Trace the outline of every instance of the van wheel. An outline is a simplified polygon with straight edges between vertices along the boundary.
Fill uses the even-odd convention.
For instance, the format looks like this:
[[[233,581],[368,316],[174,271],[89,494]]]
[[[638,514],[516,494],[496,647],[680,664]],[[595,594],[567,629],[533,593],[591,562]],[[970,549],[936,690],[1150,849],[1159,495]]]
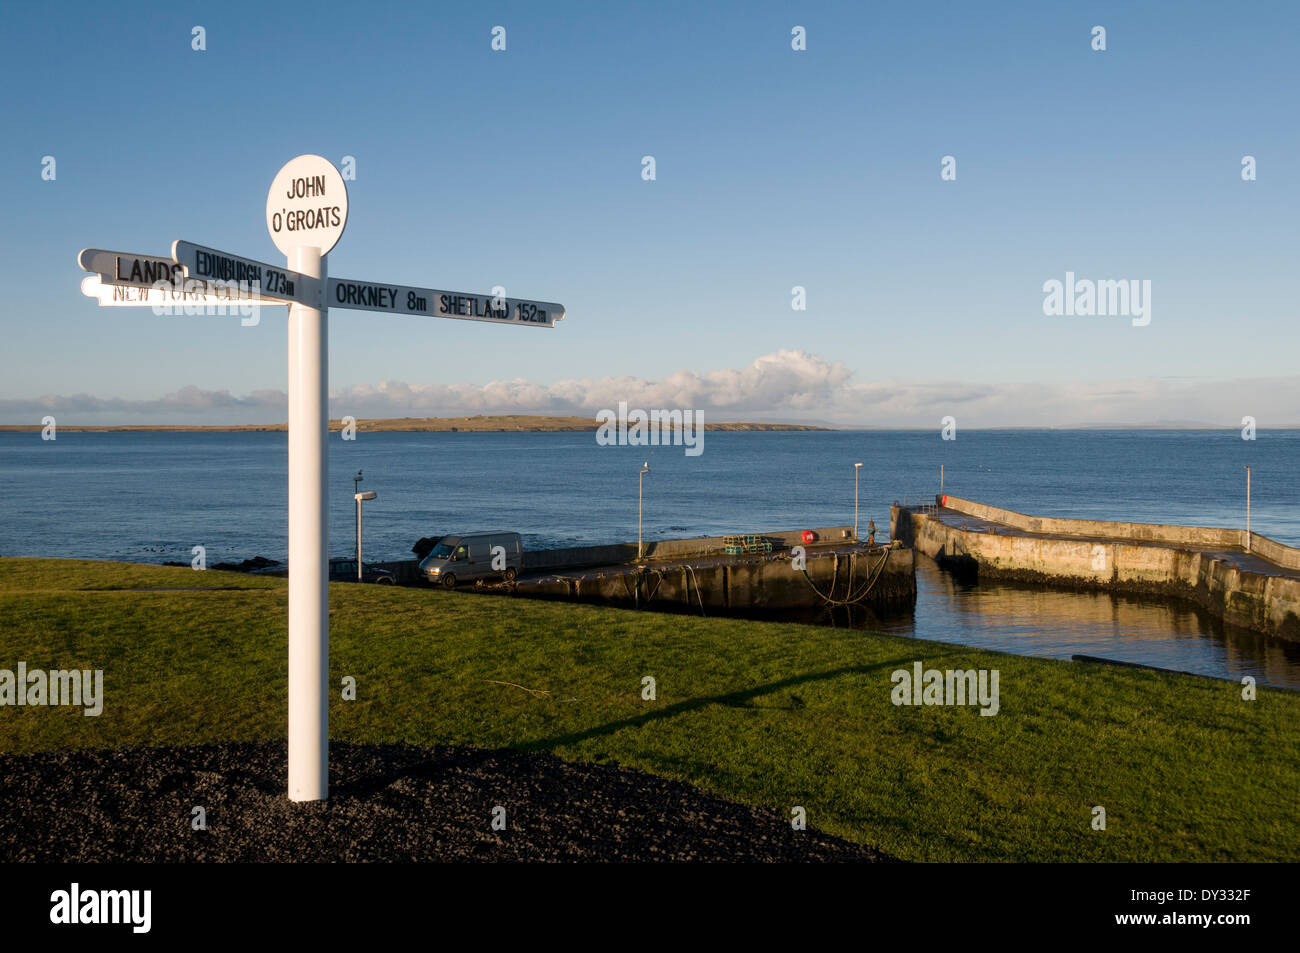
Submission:
[[[513,567],[508,567],[504,573],[504,577],[507,582],[514,582],[517,575],[517,570]]]
[[[444,575],[442,578],[442,583],[445,589],[454,589],[456,583],[456,579],[455,575],[450,573]]]

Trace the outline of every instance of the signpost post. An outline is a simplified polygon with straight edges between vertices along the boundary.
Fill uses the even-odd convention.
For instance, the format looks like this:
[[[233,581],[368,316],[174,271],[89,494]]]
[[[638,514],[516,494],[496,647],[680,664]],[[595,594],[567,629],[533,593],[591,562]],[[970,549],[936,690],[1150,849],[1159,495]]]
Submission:
[[[328,348],[327,305],[319,295],[327,273],[326,257],[342,235],[348,212],[346,185],[335,167],[323,157],[307,155],[290,160],[277,174],[267,195],[266,220],[273,242],[287,257],[288,269],[308,280],[273,275],[271,281],[295,296],[288,320],[289,564],[289,669],[288,780],[290,799],[304,802],[328,798],[328,448]],[[222,261],[196,249],[195,262],[199,265]],[[224,267],[240,267],[238,259]]]
[[[288,260],[285,268],[183,241],[173,243],[170,259],[93,249],[82,250],[77,263],[92,275],[83,281],[83,292],[105,306],[144,306],[181,301],[203,305],[253,300],[261,304],[289,304],[288,338],[289,540],[289,664],[288,795],[297,802],[328,798],[328,496],[327,485],[328,311],[331,307],[551,328],[565,316],[563,304],[371,282],[329,279],[326,260],[346,226],[348,207],[346,184],[332,164],[320,156],[304,155],[289,161],[275,176],[266,201],[266,221],[272,240]],[[358,568],[360,572],[360,494],[358,494]]]

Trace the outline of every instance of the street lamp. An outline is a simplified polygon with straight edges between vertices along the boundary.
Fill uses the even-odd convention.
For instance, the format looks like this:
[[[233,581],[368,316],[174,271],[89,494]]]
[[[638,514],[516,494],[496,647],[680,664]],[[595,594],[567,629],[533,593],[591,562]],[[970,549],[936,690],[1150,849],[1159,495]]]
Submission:
[[[855,508],[854,531],[854,540],[858,540],[859,483],[859,479],[860,471],[864,464],[859,462],[854,464],[855,474]]]
[[[358,582],[362,582],[362,507],[363,501],[377,499],[376,491],[354,492],[354,498],[356,502],[356,550],[357,578]],[[354,480],[361,480],[360,473]]]
[[[1251,467],[1248,465],[1245,466],[1247,481],[1246,479],[1246,542],[1245,549],[1248,554],[1251,550],[1250,510],[1251,498]]]
[[[643,468],[639,471],[638,488],[638,560],[642,558],[643,550],[642,534],[643,518],[643,476],[650,471],[648,461],[643,464]]]

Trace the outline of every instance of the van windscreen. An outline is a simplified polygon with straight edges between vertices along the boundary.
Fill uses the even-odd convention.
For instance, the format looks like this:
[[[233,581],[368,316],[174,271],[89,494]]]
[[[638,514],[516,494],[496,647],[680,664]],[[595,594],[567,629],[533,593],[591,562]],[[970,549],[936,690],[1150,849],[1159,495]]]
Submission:
[[[454,546],[448,543],[438,543],[429,553],[430,556],[438,558],[445,558],[451,555],[454,550]]]

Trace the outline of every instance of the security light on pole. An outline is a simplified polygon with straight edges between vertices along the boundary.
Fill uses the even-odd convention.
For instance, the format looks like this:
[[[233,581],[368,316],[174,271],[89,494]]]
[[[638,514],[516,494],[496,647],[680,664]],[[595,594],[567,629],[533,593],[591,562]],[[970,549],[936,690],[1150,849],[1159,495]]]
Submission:
[[[858,536],[859,491],[859,479],[860,471],[864,464],[859,462],[854,464],[855,474],[855,507],[854,530],[853,536],[856,542]]]
[[[362,553],[362,507],[363,501],[373,500],[377,498],[377,494],[374,490],[354,493],[354,498],[356,502],[356,550],[357,579],[360,583],[363,578]]]
[[[643,464],[643,468],[640,470],[638,484],[638,559],[642,559],[643,549],[642,521],[643,517],[643,478],[646,473],[650,472],[648,461]]]
[[[1245,548],[1246,552],[1251,552],[1251,532],[1250,528],[1251,504],[1251,466],[1245,465],[1246,475],[1246,543]]]

